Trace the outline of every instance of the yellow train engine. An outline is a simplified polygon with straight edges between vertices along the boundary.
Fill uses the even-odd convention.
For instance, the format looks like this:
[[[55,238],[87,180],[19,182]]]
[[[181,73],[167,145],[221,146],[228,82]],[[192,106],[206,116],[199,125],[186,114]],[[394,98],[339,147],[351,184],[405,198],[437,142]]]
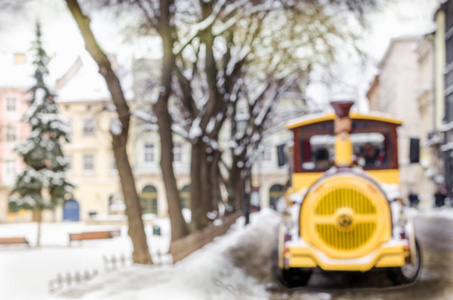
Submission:
[[[294,133],[294,144],[292,148],[294,162],[292,171],[291,186],[287,192],[288,209],[279,229],[278,243],[274,257],[276,275],[282,284],[289,287],[306,285],[313,270],[319,268],[325,271],[367,271],[373,268],[385,268],[390,279],[395,283],[410,283],[415,281],[420,271],[421,261],[420,248],[416,239],[412,219],[403,213],[403,206],[399,192],[399,179],[397,139],[397,127],[402,124],[399,120],[379,114],[368,114],[350,113],[351,101],[332,102],[336,114],[313,115],[296,120],[286,126]]]

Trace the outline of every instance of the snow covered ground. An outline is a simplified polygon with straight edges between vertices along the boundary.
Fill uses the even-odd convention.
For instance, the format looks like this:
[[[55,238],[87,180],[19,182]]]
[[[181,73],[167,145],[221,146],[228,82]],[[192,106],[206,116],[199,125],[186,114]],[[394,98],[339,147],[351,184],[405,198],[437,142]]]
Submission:
[[[25,224],[6,224],[0,225],[0,237],[17,236],[24,236],[29,240],[31,247],[24,245],[0,245],[0,299],[22,300],[27,299],[33,300],[50,299],[49,288],[49,281],[56,278],[57,274],[65,275],[70,272],[73,277],[76,272],[82,273],[86,271],[92,272],[96,270],[100,279],[105,275],[103,256],[110,257],[114,255],[119,258],[121,255],[130,256],[132,249],[132,245],[128,236],[126,227],[121,228],[121,237],[105,240],[98,240],[75,242],[68,248],[68,233],[75,233],[83,231],[96,231],[106,229],[115,229],[119,227],[111,226],[86,226],[81,223],[43,223],[42,230],[41,248],[35,248],[36,238],[36,224],[32,223]],[[162,252],[168,249],[169,239],[169,220],[155,220],[162,228],[162,237],[151,236],[152,227],[146,228],[152,253],[158,251]]]
[[[73,299],[89,300],[156,299],[268,299],[274,297],[276,283],[272,276],[270,255],[276,239],[276,228],[280,220],[280,215],[268,208],[258,213],[252,214],[251,225],[243,227],[244,218],[239,218],[226,235],[217,238],[212,242],[175,265],[147,266],[129,265],[110,272],[104,271],[103,256],[111,256],[130,255],[132,247],[125,226],[122,230],[122,236],[108,240],[84,241],[80,246],[77,242],[68,248],[68,233],[91,230],[110,229],[115,227],[86,226],[80,223],[43,224],[42,248],[19,246],[0,246],[0,299],[31,299],[35,300],[50,299],[68,300]],[[91,271],[96,270],[100,273],[92,280],[65,288],[53,295],[49,293],[49,282],[59,274],[64,276],[68,273]],[[156,220],[162,228],[163,237],[152,236],[152,227],[146,228],[152,253],[168,251],[169,237],[169,220]],[[0,236],[26,235],[33,247],[35,242],[36,224],[10,224],[0,226]],[[444,218],[453,219],[453,208],[447,207],[426,211],[408,209],[412,215],[421,215],[430,218]],[[330,299],[329,293],[309,293],[302,293],[310,299]]]
[[[270,210],[263,210],[262,212],[252,215],[252,222],[248,227],[243,226],[244,218],[239,218],[226,235],[215,239],[214,241],[173,266],[133,266],[101,276],[90,282],[59,294],[59,299],[73,299],[92,300],[107,299],[111,300],[130,299],[260,299],[268,299],[270,295],[267,289],[266,280],[258,275],[263,268],[270,268],[271,264],[270,260],[262,257],[269,257],[259,252],[272,250],[272,246],[275,241],[276,227],[280,220],[280,215]],[[261,272],[266,274],[270,272]]]
[[[131,255],[132,246],[125,227],[121,228],[122,232],[121,237],[105,240],[84,241],[81,245],[76,241],[68,248],[68,233],[114,229],[114,226],[86,226],[81,223],[43,223],[41,248],[35,248],[36,238],[36,224],[0,224],[0,237],[24,236],[30,241],[31,247],[20,245],[0,246],[0,299],[22,300],[63,299],[150,299],[151,294],[153,299],[264,299],[269,297],[268,287],[270,278],[263,278],[263,274],[270,275],[271,262],[268,258],[275,242],[276,228],[281,216],[272,210],[265,210],[252,216],[252,224],[244,228],[244,218],[239,218],[226,235],[217,238],[212,242],[175,265],[147,266],[128,265],[109,272],[104,269],[103,256]],[[55,294],[49,294],[49,282],[60,274],[64,277],[70,272],[73,277],[76,272],[82,273],[97,270],[98,275],[89,281],[63,288]],[[152,236],[152,229],[149,225],[146,230],[152,253],[168,251],[170,233],[168,220],[155,220],[162,229],[162,237]]]

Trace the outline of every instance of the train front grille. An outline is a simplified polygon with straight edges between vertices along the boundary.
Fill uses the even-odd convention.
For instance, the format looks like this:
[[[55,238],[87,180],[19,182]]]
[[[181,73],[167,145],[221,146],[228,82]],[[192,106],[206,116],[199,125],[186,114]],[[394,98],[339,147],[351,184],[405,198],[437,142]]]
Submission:
[[[376,214],[376,208],[370,199],[362,192],[349,188],[339,188],[331,191],[321,198],[316,208],[315,213],[316,232],[325,243],[333,248],[345,251],[357,249],[370,240],[376,230],[377,221]]]
[[[301,215],[301,234],[306,241],[312,244],[319,250],[334,258],[350,258],[359,257],[371,252],[382,242],[389,240],[391,233],[391,219],[389,205],[385,197],[380,190],[363,178],[353,176],[337,175],[317,184],[307,195],[302,206]]]

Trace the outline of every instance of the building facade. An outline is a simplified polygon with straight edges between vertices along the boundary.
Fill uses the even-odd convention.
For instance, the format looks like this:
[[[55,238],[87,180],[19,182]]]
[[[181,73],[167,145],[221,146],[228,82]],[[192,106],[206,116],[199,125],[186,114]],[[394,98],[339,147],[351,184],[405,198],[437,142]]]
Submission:
[[[439,60],[444,60],[438,62],[439,66],[443,72],[442,81],[443,85],[441,91],[438,92],[442,94],[444,104],[443,123],[440,127],[441,131],[444,133],[442,146],[440,148],[443,155],[445,178],[445,185],[447,188],[450,198],[453,198],[453,1],[449,0],[449,1],[444,2],[436,13],[435,18],[437,25],[440,30],[438,30],[439,34],[436,46],[436,53],[439,54]]]
[[[0,174],[0,222],[5,222],[12,219],[27,220],[31,217],[31,213],[23,211],[17,215],[9,214],[8,204],[7,200],[16,176],[20,170],[24,165],[20,158],[14,150],[19,141],[23,140],[28,135],[29,131],[27,124],[21,122],[21,118],[28,107],[27,101],[30,95],[26,93],[26,89],[31,86],[32,81],[23,77],[23,74],[32,74],[30,65],[27,61],[27,57],[22,53],[0,53],[0,64],[5,72],[0,73]]]
[[[398,152],[400,168],[400,180],[402,197],[407,199],[407,196],[411,190],[419,195],[422,207],[432,205],[433,179],[439,172],[437,168],[433,168],[434,154],[428,146],[428,133],[432,132],[434,121],[433,117],[435,100],[434,95],[434,58],[433,35],[430,34],[422,37],[416,36],[406,36],[392,39],[385,54],[378,67],[379,73],[374,80],[367,94],[372,109],[387,113],[402,120],[403,124],[398,130]],[[410,139],[415,139],[421,140],[421,163],[411,164],[409,159],[410,145]]]
[[[14,149],[20,141],[28,135],[29,131],[29,127],[20,120],[27,108],[27,102],[29,95],[24,94],[24,89],[19,87],[4,87],[0,89],[0,105],[1,109],[0,128],[0,161],[1,165],[0,170],[0,199],[7,199],[19,171],[24,165]],[[0,222],[16,216],[8,215],[8,201],[0,201]],[[30,214],[21,211],[20,219],[25,219],[29,218]]]
[[[82,56],[77,58],[65,73],[58,75],[55,85],[56,99],[60,114],[65,117],[71,129],[69,134],[70,142],[64,143],[63,151],[68,162],[67,180],[75,185],[74,194],[66,200],[65,205],[53,211],[45,211],[43,215],[44,221],[94,221],[125,220],[125,206],[111,145],[110,127],[117,121],[116,113],[111,111],[111,103],[109,93],[103,78],[98,74],[96,65],[87,57]],[[138,97],[128,102],[134,115],[131,122],[128,144],[129,157],[144,214],[151,214],[161,217],[167,217],[168,211],[165,190],[160,167],[160,145],[159,136],[154,126],[144,122],[141,115],[150,113],[152,102],[146,87],[153,84],[146,75],[133,82]],[[32,221],[32,213],[25,211],[17,213],[8,213],[8,200],[16,175],[24,166],[14,150],[14,146],[28,135],[28,124],[19,121],[28,106],[24,89],[32,84],[32,80],[27,80],[31,72],[18,72],[18,80],[23,85],[19,87],[11,87],[5,84],[0,84],[0,110],[3,116],[0,122],[2,137],[0,144],[0,159],[2,167],[0,171],[0,222]],[[282,127],[266,137],[259,151],[253,170],[254,199],[263,207],[273,207],[283,193],[284,186],[288,179],[287,168],[278,168],[276,146],[291,139],[291,134]],[[174,135],[174,167],[183,209],[190,207],[190,158],[191,144],[181,137]],[[227,143],[227,130],[220,134],[221,143]],[[144,62],[139,62],[139,66],[146,66]],[[136,69],[133,74],[141,74]],[[223,193],[226,199],[226,193],[223,188]],[[131,94],[126,90],[130,99]],[[140,94],[145,94],[141,99]]]
[[[421,205],[427,207],[432,207],[433,203],[433,196],[436,191],[438,185],[443,183],[443,166],[440,149],[441,138],[438,129],[440,124],[437,118],[437,102],[444,102],[440,99],[436,100],[436,77],[435,44],[436,32],[426,34],[422,35],[414,45],[413,50],[417,56],[418,75],[417,90],[417,95],[416,99],[420,118],[419,136],[420,140],[420,165],[423,169],[423,180],[420,180],[419,192],[419,196],[421,200]]]

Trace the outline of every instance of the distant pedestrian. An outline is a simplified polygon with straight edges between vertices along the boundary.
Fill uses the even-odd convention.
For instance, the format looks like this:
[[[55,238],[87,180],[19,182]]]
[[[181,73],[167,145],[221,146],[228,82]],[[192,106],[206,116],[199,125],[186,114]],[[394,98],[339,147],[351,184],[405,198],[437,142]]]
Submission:
[[[408,197],[410,205],[410,207],[413,207],[417,208],[419,203],[419,198],[417,194],[416,194],[412,189],[409,193]]]
[[[447,194],[447,192],[446,188],[440,185],[439,185],[435,194],[434,193],[435,203],[435,207],[441,207],[445,205],[445,201]]]

